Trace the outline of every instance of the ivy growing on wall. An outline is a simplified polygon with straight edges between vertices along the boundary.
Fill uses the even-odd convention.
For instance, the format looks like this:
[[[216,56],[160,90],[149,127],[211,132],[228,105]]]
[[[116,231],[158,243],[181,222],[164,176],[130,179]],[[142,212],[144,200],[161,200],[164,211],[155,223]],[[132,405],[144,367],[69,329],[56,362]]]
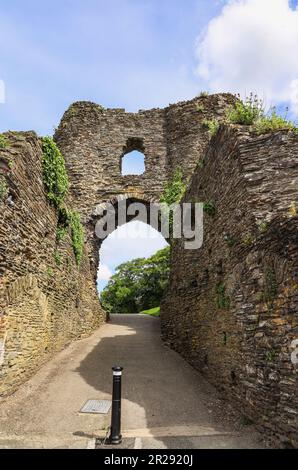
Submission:
[[[65,237],[69,229],[71,230],[72,245],[77,264],[80,265],[83,253],[84,241],[84,230],[80,218],[80,214],[76,212],[70,211],[66,208],[62,206],[69,187],[69,182],[64,159],[53,139],[49,137],[42,138],[43,156],[42,160],[43,168],[43,180],[46,187],[48,200],[58,209],[58,222],[56,236],[57,242],[61,242]],[[60,254],[56,250],[54,257],[57,265],[61,264]]]
[[[80,265],[83,253],[84,245],[84,229],[80,219],[80,214],[77,212],[71,211],[64,207],[59,209],[58,220],[58,224],[57,228],[56,237],[58,242],[62,241],[65,237],[70,227],[71,233],[72,245],[78,267]]]
[[[54,253],[54,259],[57,266],[61,266],[62,262],[61,255],[57,249]]]
[[[49,200],[55,207],[59,208],[63,202],[69,188],[68,176],[66,171],[64,158],[52,138],[48,137],[44,137],[42,140],[43,156],[42,160],[43,168],[43,180],[47,190],[47,196]]]
[[[216,294],[217,298],[216,300],[217,308],[223,310],[228,310],[230,306],[230,300],[229,296],[227,296],[226,292],[226,288],[224,284],[223,283],[219,283],[216,287]]]
[[[176,203],[179,203],[182,199],[186,191],[186,185],[183,180],[183,174],[181,169],[177,168],[173,176],[172,180],[167,183],[165,187],[164,191],[161,197],[160,202],[169,205]]]
[[[160,202],[169,206],[173,204],[179,204],[184,196],[186,191],[187,187],[183,180],[183,174],[181,168],[176,168],[176,169],[172,178],[166,185],[164,189],[163,193],[160,199]],[[173,211],[171,211],[169,215],[170,239],[172,238],[173,230],[174,217],[173,216]]]

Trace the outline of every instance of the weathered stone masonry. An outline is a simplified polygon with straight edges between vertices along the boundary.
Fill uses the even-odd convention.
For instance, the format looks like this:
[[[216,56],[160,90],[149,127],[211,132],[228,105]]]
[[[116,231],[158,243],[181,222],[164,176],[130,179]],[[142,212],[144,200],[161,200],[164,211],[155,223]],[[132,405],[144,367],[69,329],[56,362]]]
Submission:
[[[182,102],[165,109],[156,109],[134,113],[126,113],[124,109],[104,109],[94,103],[84,102],[75,103],[67,110],[55,135],[55,139],[65,158],[71,185],[70,195],[72,204],[82,215],[88,235],[90,254],[95,273],[98,263],[98,250],[101,243],[96,239],[94,227],[98,219],[98,207],[107,202],[117,203],[118,197],[130,201],[158,202],[166,183],[177,167],[181,168],[186,179],[191,176],[199,159],[203,154],[209,143],[209,133],[202,125],[202,121],[215,118],[220,120],[224,117],[227,107],[236,100],[231,94],[209,96],[205,98],[198,98],[188,102]],[[145,174],[138,176],[121,176],[121,160],[124,154],[137,149],[145,154]],[[204,112],[198,112],[198,105],[204,108]]]
[[[69,236],[59,247],[61,265],[57,266],[54,256],[57,245],[56,239],[57,217],[55,209],[48,204],[43,184],[41,160],[42,154],[41,142],[34,133],[10,133],[5,136],[9,144],[6,149],[0,151],[0,160],[1,176],[5,178],[9,191],[8,197],[0,202],[1,217],[0,236],[0,395],[5,395],[12,392],[23,382],[33,374],[36,370],[53,352],[58,351],[75,339],[89,334],[105,320],[105,315],[101,310],[94,286],[93,272],[90,271],[89,258],[85,255],[79,270],[76,264]]]
[[[12,392],[38,368],[50,355],[78,337],[88,334],[106,319],[99,305],[94,281],[98,267],[100,242],[95,236],[95,226],[103,204],[111,202],[117,207],[118,198],[130,201],[158,201],[166,183],[177,167],[181,168],[188,183],[186,201],[208,202],[210,210],[205,213],[204,246],[198,251],[184,251],[182,239],[173,244],[170,288],[162,307],[162,332],[164,340],[196,367],[249,417],[271,432],[284,445],[297,445],[297,407],[295,367],[290,358],[290,342],[297,338],[298,278],[297,216],[298,150],[298,134],[286,132],[257,137],[240,128],[222,126],[217,136],[211,140],[203,120],[224,119],[226,109],[235,99],[228,94],[198,98],[161,109],[128,113],[121,109],[106,110],[95,104],[82,102],[73,104],[65,114],[55,135],[55,139],[65,158],[71,186],[67,204],[80,212],[85,228],[85,254],[80,270],[76,266],[69,238],[58,249],[63,253],[60,267],[55,261],[57,214],[47,201],[42,181],[40,141],[34,133],[8,133],[9,147],[0,151],[0,168],[9,189],[9,197],[1,201],[0,252],[0,395]],[[140,176],[121,176],[121,157],[132,150],[141,150],[145,155],[146,172]]]
[[[206,148],[209,140],[207,131],[201,132],[202,119],[222,116],[227,105],[233,101],[232,95],[217,95],[204,100],[199,99],[173,106],[166,110],[145,111],[135,114],[127,113],[123,110],[103,110],[100,106],[90,103],[75,103],[66,113],[56,134],[56,139],[66,160],[71,186],[67,206],[79,210],[85,225],[86,240],[84,257],[79,270],[76,265],[69,237],[58,247],[62,264],[55,261],[57,220],[57,213],[47,200],[42,179],[42,152],[40,139],[33,133],[7,133],[8,146],[0,151],[0,176],[7,186],[8,194],[0,203],[1,218],[0,239],[0,395],[10,394],[23,382],[33,374],[49,356],[74,340],[90,333],[105,321],[105,316],[100,307],[95,284],[97,274],[99,241],[94,236],[94,225],[97,219],[96,208],[104,202],[115,201],[120,197],[147,201],[158,200],[168,176],[174,168],[184,160],[183,167],[186,175],[190,175],[196,163],[198,153]],[[136,149],[143,150],[146,156],[146,173],[140,177],[122,177],[121,172],[121,159],[124,153]],[[197,111],[197,104],[204,101],[207,110],[200,115]]]
[[[238,406],[244,414],[267,429],[285,445],[297,445],[297,367],[291,361],[291,342],[298,337],[297,318],[298,298],[298,220],[296,212],[298,197],[298,134],[283,132],[260,137],[253,136],[238,129],[224,126],[213,140],[203,160],[194,175],[184,200],[193,202],[200,201],[211,202],[216,212],[215,216],[205,214],[203,247],[195,252],[183,250],[183,239],[174,244],[172,255],[172,268],[170,288],[162,307],[162,332],[164,340],[181,354],[223,392],[224,396]]]

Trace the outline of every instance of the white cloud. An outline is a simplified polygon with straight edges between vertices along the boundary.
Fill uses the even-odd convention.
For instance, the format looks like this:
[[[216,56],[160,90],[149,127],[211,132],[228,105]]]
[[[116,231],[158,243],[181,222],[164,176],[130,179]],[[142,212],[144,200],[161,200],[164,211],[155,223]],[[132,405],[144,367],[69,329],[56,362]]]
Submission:
[[[0,79],[0,104],[4,104],[5,102],[5,85],[4,81]]]
[[[101,281],[109,281],[109,280],[112,276],[113,275],[111,271],[107,265],[101,264],[100,264],[98,272],[98,280]]]
[[[199,62],[197,72],[200,77],[212,92],[224,91],[239,92],[243,95],[247,95],[251,91],[255,92],[266,101],[268,106],[280,102],[290,102],[293,112],[298,113],[298,62],[297,58],[298,44],[298,7],[294,11],[290,6],[288,0],[230,0],[223,9],[220,15],[211,20],[205,32],[198,38],[196,50]]]

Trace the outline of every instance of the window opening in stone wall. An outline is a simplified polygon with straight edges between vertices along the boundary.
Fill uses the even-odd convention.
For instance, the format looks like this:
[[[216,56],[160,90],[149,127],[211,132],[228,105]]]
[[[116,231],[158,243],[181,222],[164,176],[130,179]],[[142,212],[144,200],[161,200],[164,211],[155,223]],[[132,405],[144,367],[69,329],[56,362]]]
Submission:
[[[122,174],[123,176],[132,175],[141,175],[145,173],[145,158],[144,154],[139,151],[135,150],[128,153],[122,157]]]

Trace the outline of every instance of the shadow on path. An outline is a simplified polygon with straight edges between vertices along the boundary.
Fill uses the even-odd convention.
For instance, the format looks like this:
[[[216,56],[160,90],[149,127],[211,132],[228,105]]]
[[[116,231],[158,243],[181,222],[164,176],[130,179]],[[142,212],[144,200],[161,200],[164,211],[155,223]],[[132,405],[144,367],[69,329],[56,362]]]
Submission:
[[[124,367],[122,395],[123,399],[122,414],[122,425],[125,430],[149,428],[187,426],[200,426],[210,428],[216,433],[227,432],[236,432],[231,425],[227,425],[226,420],[221,413],[225,413],[225,406],[219,401],[216,390],[203,379],[201,375],[190,366],[176,353],[163,346],[160,337],[160,319],[140,315],[113,315],[106,335],[98,344],[84,359],[77,370],[87,383],[103,394],[110,394],[112,387],[112,377],[111,366],[120,365]]]

